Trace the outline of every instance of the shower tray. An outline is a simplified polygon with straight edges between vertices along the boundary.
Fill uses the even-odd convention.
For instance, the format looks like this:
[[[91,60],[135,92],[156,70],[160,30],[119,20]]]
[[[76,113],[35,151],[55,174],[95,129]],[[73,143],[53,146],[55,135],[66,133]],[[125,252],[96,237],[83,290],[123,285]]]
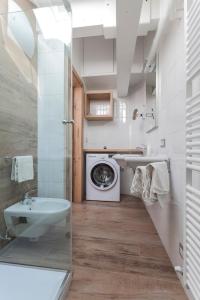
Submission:
[[[72,278],[71,273],[64,271],[49,269],[45,269],[37,267],[33,267],[17,265],[13,265],[5,263],[1,263],[0,266],[1,288],[1,299],[6,300],[28,300],[65,300],[68,292],[70,283]],[[13,288],[8,288],[8,283]]]

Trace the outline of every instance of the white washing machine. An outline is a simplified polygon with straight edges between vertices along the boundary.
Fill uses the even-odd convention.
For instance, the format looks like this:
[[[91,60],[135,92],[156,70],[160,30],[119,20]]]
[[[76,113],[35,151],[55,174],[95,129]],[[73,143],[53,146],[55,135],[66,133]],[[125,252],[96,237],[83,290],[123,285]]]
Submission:
[[[120,167],[117,162],[113,159],[111,154],[87,154],[86,157],[86,200],[107,201],[120,201]]]

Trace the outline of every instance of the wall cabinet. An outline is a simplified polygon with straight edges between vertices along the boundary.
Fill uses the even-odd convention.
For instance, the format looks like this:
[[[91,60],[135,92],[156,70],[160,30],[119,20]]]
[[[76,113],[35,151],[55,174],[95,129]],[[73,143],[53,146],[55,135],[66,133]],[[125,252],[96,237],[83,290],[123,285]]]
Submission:
[[[85,118],[89,121],[108,121],[113,120],[113,95],[111,91],[87,91],[85,97]]]

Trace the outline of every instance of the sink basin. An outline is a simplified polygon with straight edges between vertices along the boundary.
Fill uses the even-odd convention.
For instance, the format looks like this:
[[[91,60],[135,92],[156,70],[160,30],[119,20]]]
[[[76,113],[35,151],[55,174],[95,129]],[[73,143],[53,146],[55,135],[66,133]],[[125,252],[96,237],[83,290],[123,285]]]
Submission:
[[[45,234],[46,231],[48,231],[49,227],[54,225],[65,220],[69,214],[71,205],[70,201],[64,199],[48,198],[32,197],[28,202],[28,204],[23,204],[19,202],[11,206],[4,210],[4,216],[7,228],[9,232],[12,236],[17,236],[33,238],[37,238]]]
[[[113,156],[113,160],[114,158],[120,166],[124,168],[128,166],[132,168],[136,168],[138,164],[139,165],[144,165],[152,162],[167,161],[168,161],[168,157],[164,155],[152,156],[133,155],[119,154],[118,154]]]

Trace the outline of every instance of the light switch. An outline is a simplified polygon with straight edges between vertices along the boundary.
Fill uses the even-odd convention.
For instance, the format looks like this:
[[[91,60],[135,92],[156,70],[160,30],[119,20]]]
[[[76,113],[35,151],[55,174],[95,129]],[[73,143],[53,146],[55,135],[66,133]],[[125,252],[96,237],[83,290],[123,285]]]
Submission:
[[[160,146],[161,148],[165,148],[166,146],[166,139],[164,138],[160,140]]]

